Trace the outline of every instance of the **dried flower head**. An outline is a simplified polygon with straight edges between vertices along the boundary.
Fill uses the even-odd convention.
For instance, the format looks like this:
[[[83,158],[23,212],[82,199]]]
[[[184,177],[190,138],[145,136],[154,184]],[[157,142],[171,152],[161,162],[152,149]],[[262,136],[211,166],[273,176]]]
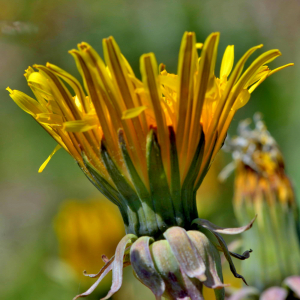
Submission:
[[[237,137],[226,140],[224,149],[232,152],[234,160],[224,171],[221,177],[227,176],[230,169],[236,168],[234,204],[236,213],[241,225],[248,222],[253,214],[258,214],[257,223],[251,232],[247,232],[243,237],[243,242],[251,241],[251,246],[256,250],[253,254],[251,263],[246,262],[242,265],[242,270],[250,285],[254,286],[258,290],[248,289],[248,293],[257,295],[264,290],[260,299],[287,299],[288,291],[281,287],[282,283],[300,295],[296,282],[300,280],[300,268],[299,264],[300,258],[300,242],[297,230],[299,219],[297,203],[290,179],[286,175],[282,154],[276,142],[267,129],[260,114],[256,113],[254,117],[255,129],[250,128],[251,120],[242,121],[239,125]],[[240,297],[237,293],[232,299],[245,299],[245,290],[240,292]]]

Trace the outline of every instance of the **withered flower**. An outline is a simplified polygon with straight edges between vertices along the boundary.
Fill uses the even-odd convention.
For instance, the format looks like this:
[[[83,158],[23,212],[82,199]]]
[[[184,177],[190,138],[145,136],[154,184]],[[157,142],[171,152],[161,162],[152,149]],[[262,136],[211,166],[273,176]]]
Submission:
[[[282,154],[276,142],[267,129],[258,112],[254,117],[255,129],[250,128],[251,120],[246,120],[240,123],[238,130],[239,136],[226,140],[225,149],[232,151],[234,160],[225,170],[221,176],[227,176],[226,171],[235,169],[235,183],[234,206],[237,217],[241,225],[247,223],[253,214],[258,215],[256,224],[252,230],[243,235],[243,243],[249,242],[255,250],[252,257],[251,262],[245,262],[242,266],[242,272],[247,278],[248,283],[257,289],[241,290],[230,299],[244,299],[245,294],[260,295],[260,300],[272,299],[281,300],[291,296],[288,292],[287,287],[295,293],[294,297],[300,298],[300,243],[297,227],[299,228],[299,211],[292,184],[286,173]]]

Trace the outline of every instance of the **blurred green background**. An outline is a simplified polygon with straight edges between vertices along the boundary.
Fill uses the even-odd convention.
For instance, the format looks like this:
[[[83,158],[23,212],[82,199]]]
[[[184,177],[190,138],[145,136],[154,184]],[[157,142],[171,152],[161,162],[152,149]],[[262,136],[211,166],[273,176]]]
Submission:
[[[86,179],[72,158],[62,150],[57,153],[42,174],[38,174],[37,169],[55,147],[55,143],[33,119],[22,111],[10,98],[5,88],[17,89],[31,94],[23,74],[28,65],[50,62],[59,66],[79,78],[74,61],[67,52],[82,41],[88,42],[102,55],[102,39],[112,34],[135,71],[139,75],[139,57],[145,52],[155,52],[158,62],[166,64],[169,72],[176,72],[178,53],[183,31],[196,31],[198,42],[203,42],[207,35],[214,31],[221,31],[218,60],[220,64],[222,54],[228,44],[234,44],[236,60],[252,46],[263,43],[265,50],[279,48],[284,55],[271,64],[271,69],[293,61],[295,65],[267,79],[255,92],[247,106],[238,111],[229,131],[234,134],[239,120],[253,116],[254,112],[261,111],[269,129],[280,145],[284,154],[288,173],[294,181],[296,192],[300,193],[300,137],[300,83],[300,0],[278,0],[186,0],[149,0],[145,1],[97,0],[0,0],[0,127],[0,169],[0,287],[1,299],[31,300],[70,299],[85,288],[80,279],[72,277],[59,258],[59,247],[53,224],[61,203],[66,199],[90,199],[101,198],[100,194]],[[230,159],[230,154],[220,154],[199,192],[198,199],[200,215],[220,225],[236,225],[231,205],[233,177],[224,184],[218,183],[216,176]],[[125,284],[113,299],[154,299],[133,277],[129,268],[126,272]]]

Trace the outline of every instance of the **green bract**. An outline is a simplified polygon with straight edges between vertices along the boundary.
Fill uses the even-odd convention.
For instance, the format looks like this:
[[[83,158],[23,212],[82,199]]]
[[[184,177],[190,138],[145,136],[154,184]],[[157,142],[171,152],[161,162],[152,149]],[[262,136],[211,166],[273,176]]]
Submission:
[[[104,259],[106,263],[99,273],[86,275],[93,278],[99,277],[93,286],[85,292],[75,297],[74,300],[80,297],[84,297],[90,294],[102,280],[106,274],[112,270],[113,280],[111,288],[107,295],[103,300],[109,298],[120,289],[122,283],[123,273],[123,268],[131,264],[137,278],[152,291],[156,298],[158,300],[162,297],[169,299],[180,299],[203,300],[202,290],[203,286],[214,289],[217,300],[224,300],[224,288],[220,256],[218,250],[224,252],[225,256],[230,264],[231,270],[235,277],[241,278],[246,282],[244,278],[236,272],[235,268],[231,259],[230,255],[243,260],[249,257],[249,250],[241,255],[229,251],[220,233],[227,234],[237,234],[245,231],[252,227],[254,219],[246,226],[239,228],[221,228],[205,220],[199,219],[194,220],[198,225],[198,230],[193,230],[187,231],[179,226],[174,226],[165,231],[161,240],[155,241],[153,237],[147,236],[138,237],[132,234],[127,234],[120,242],[116,250],[115,254],[110,260]]]

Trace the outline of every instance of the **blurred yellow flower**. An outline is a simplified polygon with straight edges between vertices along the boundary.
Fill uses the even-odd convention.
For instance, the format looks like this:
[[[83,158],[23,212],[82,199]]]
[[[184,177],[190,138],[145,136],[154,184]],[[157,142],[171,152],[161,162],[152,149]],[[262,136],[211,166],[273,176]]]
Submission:
[[[71,266],[78,276],[81,282],[84,269],[90,272],[98,272],[99,266],[104,265],[100,255],[104,254],[109,257],[113,255],[117,245],[120,240],[124,235],[124,227],[122,219],[118,210],[113,204],[106,200],[94,200],[82,201],[73,199],[65,201],[62,203],[54,221],[54,226],[58,241],[60,257]],[[86,281],[90,284],[90,279]]]

